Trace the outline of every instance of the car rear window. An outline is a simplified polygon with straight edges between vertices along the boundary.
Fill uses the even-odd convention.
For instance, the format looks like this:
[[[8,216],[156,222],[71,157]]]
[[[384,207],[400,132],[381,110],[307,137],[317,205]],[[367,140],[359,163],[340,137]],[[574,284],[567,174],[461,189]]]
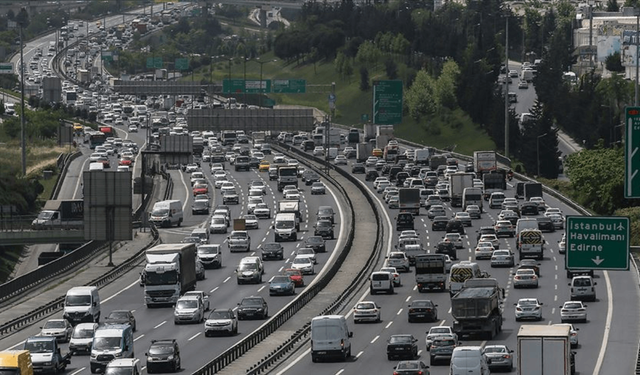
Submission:
[[[378,273],[372,275],[372,280],[380,281],[389,280],[390,278],[390,274],[384,273]]]

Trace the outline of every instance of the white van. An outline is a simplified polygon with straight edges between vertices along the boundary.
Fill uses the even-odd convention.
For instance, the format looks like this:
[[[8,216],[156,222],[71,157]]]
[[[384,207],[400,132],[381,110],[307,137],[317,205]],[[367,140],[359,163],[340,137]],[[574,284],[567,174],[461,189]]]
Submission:
[[[338,148],[332,147],[331,146],[328,150],[328,158],[331,160],[335,159],[335,158],[338,154]]]
[[[100,325],[97,323],[81,323],[75,326],[69,342],[69,351],[75,355],[79,352],[91,353],[92,343],[95,332]]]
[[[296,241],[297,239],[296,223],[297,219],[295,213],[278,213],[275,218],[274,229],[274,238],[275,242],[286,241]]]
[[[571,287],[570,290],[571,300],[575,300],[596,301],[596,295],[595,286],[597,283],[593,280],[591,276],[574,276],[571,281],[568,285]]]
[[[516,225],[516,234],[519,234],[521,231],[526,229],[537,230],[539,229],[537,219],[533,218],[521,218],[517,220]]]
[[[92,346],[90,360],[90,369],[91,373],[102,372],[110,361],[115,358],[134,358],[134,346],[133,331],[130,324],[107,324],[99,327],[95,332]]]
[[[104,171],[104,164],[101,162],[91,162],[89,165],[89,171]]]
[[[481,271],[479,266],[477,263],[468,261],[463,261],[452,265],[450,270],[449,277],[449,285],[450,293],[452,296],[456,294],[461,290],[464,285],[465,281],[472,278],[480,278],[485,277],[485,274]]]
[[[183,215],[182,202],[178,200],[169,200],[165,201],[161,201],[154,204],[149,220],[158,226],[167,227],[174,225],[180,226],[183,220]]]
[[[461,347],[456,347],[453,351],[450,364],[450,375],[489,375],[490,373],[486,357],[483,353],[483,348],[480,346],[463,346]]]
[[[248,283],[254,283],[258,284],[262,282],[262,276],[264,273],[264,266],[260,257],[254,256],[250,256],[242,258],[236,270],[237,282],[238,285]]]
[[[377,271],[371,273],[370,280],[370,292],[372,295],[380,292],[384,292],[390,294],[394,293],[393,279],[393,275],[389,272],[383,271]]]
[[[351,344],[350,339],[354,335],[348,328],[345,317],[341,315],[326,315],[324,316],[318,316],[313,318],[311,324],[311,352],[312,362],[317,362],[322,358],[338,358],[344,361],[351,356]]]
[[[84,322],[92,322],[99,323],[100,315],[100,299],[97,287],[93,286],[84,286],[80,287],[74,287],[67,291],[64,303],[64,308],[63,317],[73,325]]]
[[[504,193],[500,192],[493,192],[490,197],[489,200],[489,207],[492,208],[501,208],[502,204],[504,201],[505,197]]]

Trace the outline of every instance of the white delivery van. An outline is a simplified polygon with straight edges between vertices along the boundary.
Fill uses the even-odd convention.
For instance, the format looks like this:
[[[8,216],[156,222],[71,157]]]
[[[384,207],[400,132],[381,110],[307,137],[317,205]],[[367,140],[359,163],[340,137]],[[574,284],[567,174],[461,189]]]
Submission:
[[[98,323],[81,323],[75,326],[69,342],[69,351],[74,355],[79,352],[83,352],[90,353],[92,345],[93,338],[96,331],[99,325]]]
[[[173,225],[180,226],[183,220],[183,215],[182,202],[178,200],[167,200],[165,201],[161,201],[154,204],[150,217],[150,221],[154,223],[156,226],[169,227]]]
[[[74,287],[67,291],[64,303],[64,308],[63,317],[73,325],[84,322],[92,322],[99,323],[100,315],[100,299],[97,287],[93,286],[84,286],[80,287]]]
[[[133,331],[130,324],[107,324],[99,327],[95,332],[90,357],[90,367],[91,373],[103,372],[109,362],[115,358],[134,358],[134,346]]]
[[[331,146],[328,150],[328,158],[331,160],[335,159],[335,158],[338,154],[338,148],[332,147]]]
[[[101,162],[93,162],[89,164],[89,171],[104,171],[104,164]]]
[[[453,351],[450,363],[450,375],[489,375],[490,373],[486,357],[483,353],[483,348],[480,346],[463,346],[461,347],[456,347]]]
[[[278,213],[275,218],[274,227],[274,238],[275,242],[286,241],[297,241],[297,234],[296,225],[297,219],[295,213]]]
[[[351,344],[350,340],[353,334],[349,331],[345,317],[341,315],[326,315],[324,316],[318,316],[313,318],[311,324],[311,353],[312,361],[315,362],[322,358],[338,358],[344,360],[351,356]]]

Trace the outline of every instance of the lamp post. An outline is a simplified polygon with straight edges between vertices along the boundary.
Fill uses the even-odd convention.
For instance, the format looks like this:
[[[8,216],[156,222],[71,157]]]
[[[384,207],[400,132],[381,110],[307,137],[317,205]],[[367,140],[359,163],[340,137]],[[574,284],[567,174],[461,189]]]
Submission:
[[[593,20],[593,14],[592,16],[593,10],[594,0],[590,0],[588,1],[589,9],[589,64],[592,69],[593,67],[593,57],[592,53],[593,37],[593,26],[592,28]]]
[[[262,99],[265,89],[265,87],[263,87],[263,65],[269,61],[259,61],[259,57],[255,59],[257,63],[260,64],[260,86],[259,103],[258,105],[261,109],[262,105]]]
[[[243,60],[243,103],[245,107],[247,106],[247,102],[246,100],[247,96],[246,77],[246,63],[248,59],[245,55],[244,57]],[[246,122],[245,120],[245,124],[246,126]]]
[[[505,155],[508,159],[509,155],[509,114],[509,100],[508,96],[509,82],[509,55],[508,57],[509,50],[509,18],[510,8],[506,6],[505,10],[506,18],[505,16],[506,22],[505,33],[506,37],[505,44],[505,94],[504,92],[505,100],[505,127],[504,131],[505,135],[504,141],[505,145]]]
[[[231,82],[231,63],[233,59],[233,57],[229,57],[228,60],[228,83],[229,93],[231,92],[230,88]]]
[[[21,95],[21,113],[20,117],[21,123],[21,151],[22,171],[22,175],[26,177],[26,146],[25,103],[24,96],[25,98],[24,73],[24,57],[23,52],[24,48],[23,41],[23,26],[22,22],[19,22],[20,55],[20,63]]]
[[[539,148],[539,139],[547,135],[549,133],[544,133],[544,134],[537,136],[536,142],[537,160],[537,176],[540,176],[540,167]]]

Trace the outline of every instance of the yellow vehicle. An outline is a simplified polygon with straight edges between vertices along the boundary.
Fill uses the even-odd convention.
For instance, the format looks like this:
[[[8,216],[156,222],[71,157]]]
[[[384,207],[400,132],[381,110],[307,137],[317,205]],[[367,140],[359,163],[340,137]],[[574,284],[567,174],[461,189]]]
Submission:
[[[73,129],[74,133],[78,135],[82,135],[84,132],[84,128],[82,124],[78,123],[74,123],[73,125]]]
[[[382,158],[381,157],[383,156],[383,150],[378,148],[374,148],[371,155]]]
[[[27,350],[7,350],[0,352],[0,373],[10,373],[18,375],[34,375],[30,352]]]
[[[270,167],[270,163],[267,161],[264,160],[260,162],[259,167],[259,171],[262,172],[268,172]]]

